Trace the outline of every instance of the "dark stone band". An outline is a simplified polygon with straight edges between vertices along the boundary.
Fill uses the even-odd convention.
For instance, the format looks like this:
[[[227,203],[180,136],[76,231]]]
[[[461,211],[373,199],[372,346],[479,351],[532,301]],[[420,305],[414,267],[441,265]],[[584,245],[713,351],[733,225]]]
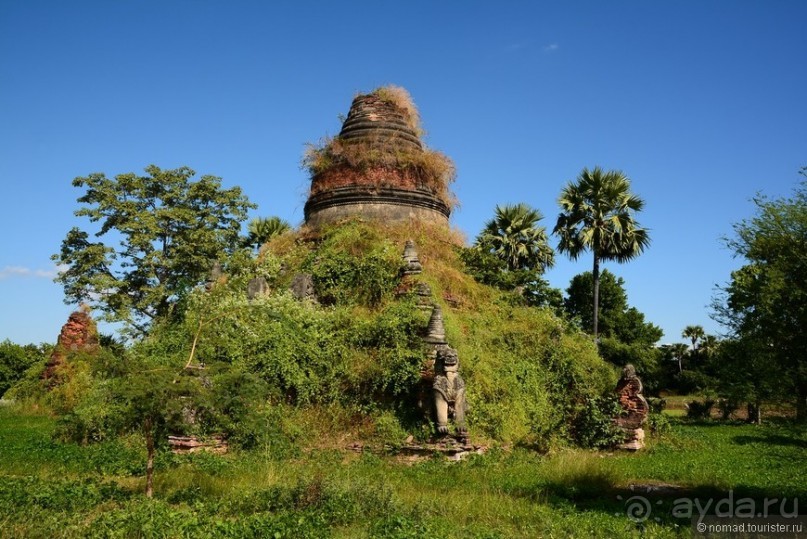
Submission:
[[[324,209],[337,206],[371,204],[386,204],[424,208],[439,212],[448,219],[451,212],[447,204],[428,191],[414,191],[384,187],[373,188],[354,186],[348,186],[327,191],[310,196],[304,208],[304,213],[306,221],[313,214]]]

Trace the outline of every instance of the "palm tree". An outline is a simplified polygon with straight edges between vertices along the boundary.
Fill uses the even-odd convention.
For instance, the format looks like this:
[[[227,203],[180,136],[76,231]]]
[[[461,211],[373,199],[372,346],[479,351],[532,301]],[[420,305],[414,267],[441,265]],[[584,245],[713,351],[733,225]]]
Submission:
[[[717,350],[720,345],[719,339],[714,335],[709,335],[707,334],[702,337],[699,342],[699,352],[707,359],[711,357],[715,354]]]
[[[507,264],[507,268],[511,271],[526,269],[536,269],[542,273],[545,269],[554,266],[554,251],[548,244],[548,238],[544,227],[538,226],[537,222],[543,218],[543,214],[523,202],[515,205],[495,206],[495,217],[486,223],[485,227],[476,240],[476,245],[493,253]]]
[[[593,333],[596,340],[598,336],[600,262],[611,260],[621,263],[629,261],[639,255],[649,244],[648,230],[640,227],[633,215],[644,207],[643,200],[630,192],[630,180],[620,171],[604,172],[599,166],[591,170],[584,168],[575,182],[570,182],[562,191],[558,201],[562,209],[553,232],[560,237],[558,249],[574,260],[584,251],[591,250],[593,254],[593,279],[594,283]]]
[[[682,373],[683,369],[683,360],[686,356],[688,351],[688,346],[684,343],[675,343],[670,346],[670,350],[673,357],[677,360],[679,368],[679,373]]]
[[[275,236],[287,231],[291,228],[290,224],[277,216],[266,218],[256,218],[251,221],[248,226],[248,234],[244,241],[246,246],[258,248]]]
[[[698,325],[687,325],[682,332],[682,338],[687,338],[691,340],[692,344],[692,351],[696,353],[698,342],[705,338],[705,332],[702,326]]]

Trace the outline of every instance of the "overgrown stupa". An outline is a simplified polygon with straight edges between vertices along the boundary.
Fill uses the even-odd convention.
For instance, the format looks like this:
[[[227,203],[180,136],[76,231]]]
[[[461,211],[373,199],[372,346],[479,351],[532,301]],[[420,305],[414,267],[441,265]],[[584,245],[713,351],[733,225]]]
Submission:
[[[321,145],[309,147],[303,162],[311,174],[311,190],[304,210],[306,223],[314,227],[354,216],[388,222],[422,221],[447,224],[452,205],[452,196],[448,188],[455,175],[453,163],[443,154],[427,148],[423,144],[418,112],[405,89],[393,86],[388,86],[355,97],[338,137],[326,139]]]

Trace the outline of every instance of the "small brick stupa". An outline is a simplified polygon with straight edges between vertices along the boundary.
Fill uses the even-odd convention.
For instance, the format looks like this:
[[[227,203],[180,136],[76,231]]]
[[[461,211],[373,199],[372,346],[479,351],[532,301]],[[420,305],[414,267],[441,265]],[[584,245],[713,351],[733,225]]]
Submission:
[[[448,224],[453,199],[448,187],[456,175],[453,163],[444,154],[426,148],[422,141],[418,113],[407,92],[399,87],[389,86],[355,97],[338,136],[326,140],[319,146],[308,148],[303,164],[311,174],[310,194],[304,209],[306,224],[315,227],[354,216],[391,223],[418,221]]]
[[[90,316],[88,307],[82,305],[79,310],[73,312],[63,326],[57,339],[57,343],[42,374],[42,378],[48,382],[48,388],[58,383],[58,368],[64,364],[68,355],[77,352],[93,352],[98,349],[99,338],[96,325]]]

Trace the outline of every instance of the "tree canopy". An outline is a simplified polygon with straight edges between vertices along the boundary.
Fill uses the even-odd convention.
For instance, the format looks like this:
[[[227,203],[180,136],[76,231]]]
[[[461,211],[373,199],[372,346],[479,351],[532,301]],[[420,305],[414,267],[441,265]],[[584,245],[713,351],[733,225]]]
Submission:
[[[475,242],[482,250],[490,252],[506,263],[508,270],[513,271],[525,269],[536,270],[540,273],[554,265],[554,251],[548,244],[545,228],[537,224],[543,217],[541,212],[523,203],[495,207],[495,217],[487,222],[484,229]]]
[[[275,236],[283,233],[291,229],[291,225],[286,221],[277,216],[273,216],[268,218],[256,218],[250,221],[248,225],[248,234],[243,240],[244,245],[258,249],[265,243]]]
[[[600,352],[604,359],[616,365],[634,364],[642,374],[648,388],[654,389],[658,381],[660,356],[654,344],[662,337],[663,333],[659,327],[645,320],[645,316],[637,308],[629,306],[624,280],[605,269],[600,276],[600,333],[601,339]],[[569,316],[580,321],[582,327],[591,327],[593,316],[593,276],[591,271],[574,276],[567,289],[564,301],[564,309]]]
[[[28,368],[37,363],[44,363],[49,345],[45,344],[36,345],[32,344],[20,345],[11,342],[9,339],[0,342],[0,398],[2,398],[4,393],[22,377]]]
[[[594,336],[598,337],[600,262],[610,260],[622,263],[631,260],[640,254],[649,244],[649,234],[635,219],[635,213],[641,211],[644,205],[643,200],[631,192],[629,179],[620,171],[603,171],[599,166],[591,170],[584,168],[575,182],[570,182],[562,191],[558,201],[561,208],[553,233],[560,238],[558,249],[575,259],[584,251],[591,251],[593,255],[593,312],[592,329]]]
[[[152,165],[145,169],[145,177],[128,172],[109,179],[102,172],[74,179],[73,186],[87,190],[77,201],[83,205],[74,213],[100,225],[92,234],[75,227],[70,230],[62,243],[60,252],[51,258],[65,268],[55,280],[64,286],[66,303],[86,302],[99,309],[103,320],[125,323],[128,329],[142,335],[153,320],[169,313],[172,304],[203,279],[213,262],[237,247],[240,229],[249,209],[254,207],[238,187],[223,189],[219,177],[206,175],[193,182],[195,172],[186,166],[166,171]]]
[[[496,206],[494,217],[486,223],[485,227],[477,237],[473,247],[461,250],[460,255],[468,270],[479,282],[509,291],[518,291],[526,304],[534,306],[548,306],[560,311],[562,296],[560,291],[551,287],[542,275],[546,269],[554,265],[554,251],[548,244],[548,238],[544,227],[537,225],[543,217],[539,211],[523,203],[512,205]]]
[[[754,350],[754,361],[778,379],[777,387],[779,398],[796,398],[798,419],[807,420],[807,311],[807,179],[802,179],[791,197],[772,199],[760,195],[753,199],[757,209],[756,216],[741,221],[734,226],[735,237],[727,239],[727,245],[747,262],[731,274],[731,279],[715,302],[715,318],[728,327],[735,339],[746,345],[745,350]],[[750,378],[759,377],[759,369],[749,367],[753,362],[746,360],[747,368],[735,365]],[[803,168],[800,173],[807,178],[807,168]]]

